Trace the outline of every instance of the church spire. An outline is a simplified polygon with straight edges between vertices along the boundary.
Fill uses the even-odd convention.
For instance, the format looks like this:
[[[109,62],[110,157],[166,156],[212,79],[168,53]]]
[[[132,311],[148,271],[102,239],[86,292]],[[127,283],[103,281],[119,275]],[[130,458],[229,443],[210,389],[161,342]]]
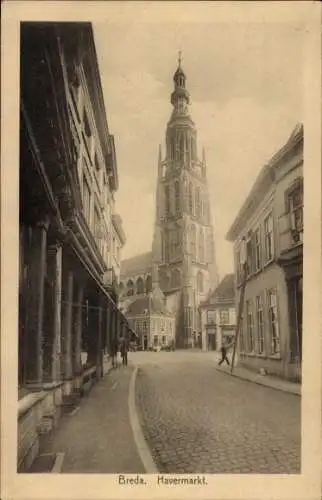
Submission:
[[[181,50],[179,50],[178,55],[178,68],[181,68],[181,54],[182,54]]]
[[[174,111],[180,114],[187,114],[187,106],[190,101],[190,97],[188,92],[186,89],[186,76],[182,68],[181,64],[182,60],[181,51],[180,49],[178,57],[178,66],[173,78],[174,82],[174,90],[171,95],[171,103],[174,107]]]

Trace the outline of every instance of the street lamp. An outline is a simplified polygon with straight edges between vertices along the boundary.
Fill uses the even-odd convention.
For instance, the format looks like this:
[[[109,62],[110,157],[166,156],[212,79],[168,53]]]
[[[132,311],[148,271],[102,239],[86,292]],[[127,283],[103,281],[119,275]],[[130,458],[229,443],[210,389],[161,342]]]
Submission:
[[[238,315],[237,319],[235,340],[233,350],[232,362],[231,367],[231,373],[233,373],[235,359],[236,353],[236,348],[238,340],[238,336],[240,331],[242,317],[243,309],[244,296],[246,284],[247,276],[247,248],[246,239],[244,236],[241,241],[240,250],[241,279],[242,281],[240,294]]]

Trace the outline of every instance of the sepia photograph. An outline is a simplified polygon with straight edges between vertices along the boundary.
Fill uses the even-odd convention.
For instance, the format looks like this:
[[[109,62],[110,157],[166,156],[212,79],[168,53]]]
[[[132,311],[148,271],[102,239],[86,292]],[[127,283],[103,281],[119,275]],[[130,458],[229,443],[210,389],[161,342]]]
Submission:
[[[115,484],[128,498],[135,487],[148,487],[150,474],[154,477],[153,487],[207,487],[210,477],[252,475],[303,476],[303,367],[306,338],[318,327],[312,310],[313,327],[305,329],[303,285],[315,271],[304,261],[316,258],[307,235],[306,202],[311,207],[306,180],[307,100],[307,25],[300,15],[290,21],[218,22],[215,16],[206,20],[174,16],[158,16],[159,2],[137,2],[141,14],[134,22],[132,2],[99,2],[105,14],[94,19],[68,15],[50,19],[45,15],[18,21],[18,79],[16,224],[17,228],[17,313],[16,330],[11,332],[17,357],[12,378],[17,390],[17,410],[10,415],[16,422],[15,474],[28,478],[74,475],[115,475]],[[182,11],[197,2],[180,2]],[[321,342],[317,329],[313,341]],[[315,374],[320,377],[321,359]]]

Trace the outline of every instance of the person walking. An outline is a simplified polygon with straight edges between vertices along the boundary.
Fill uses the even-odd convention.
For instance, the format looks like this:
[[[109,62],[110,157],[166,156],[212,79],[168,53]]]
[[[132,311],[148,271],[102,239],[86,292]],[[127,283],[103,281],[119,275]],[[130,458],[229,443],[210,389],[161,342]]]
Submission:
[[[229,358],[228,360],[227,353],[228,349],[232,347],[233,345],[233,341],[229,342],[229,341],[225,339],[222,344],[221,349],[221,355],[222,355],[221,359],[218,364],[220,366],[225,360],[228,366],[229,364],[230,366]]]
[[[124,337],[121,342],[121,352],[122,362],[123,366],[127,366],[128,362],[128,348],[127,341]]]

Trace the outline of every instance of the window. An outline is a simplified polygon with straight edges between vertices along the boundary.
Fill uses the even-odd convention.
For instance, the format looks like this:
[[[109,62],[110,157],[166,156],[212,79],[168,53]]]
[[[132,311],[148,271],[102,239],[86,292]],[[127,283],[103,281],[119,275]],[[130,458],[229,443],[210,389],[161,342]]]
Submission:
[[[229,310],[227,309],[221,309],[220,312],[220,324],[225,325],[225,324],[229,324]]]
[[[127,296],[133,296],[134,294],[134,284],[132,280],[129,280],[127,283]]]
[[[254,335],[253,314],[252,305],[251,301],[247,301],[246,303],[247,321],[247,336],[248,352],[254,352]]]
[[[180,160],[184,160],[184,138],[182,134],[179,140],[179,156]]]
[[[166,337],[164,334],[162,337],[162,344],[165,344],[166,342]]]
[[[246,246],[247,266],[246,271],[247,269],[247,276],[249,276],[252,274],[253,270],[253,254],[252,241],[252,237],[250,236],[247,237]]]
[[[192,184],[193,183],[189,182],[189,188],[188,186],[189,193],[188,191],[189,201],[189,210],[190,214],[193,214],[193,199]]]
[[[152,279],[150,275],[146,278],[146,293],[148,293],[152,291]]]
[[[265,254],[266,262],[268,262],[273,259],[274,253],[274,249],[273,228],[273,219],[271,213],[264,221],[265,246]]]
[[[264,350],[264,329],[263,308],[263,303],[262,296],[257,296],[256,299],[256,306],[257,328],[257,350],[258,354],[263,354]]]
[[[180,232],[179,228],[175,229],[170,232],[170,259],[175,259],[180,253]]]
[[[191,138],[191,159],[194,160],[196,155],[195,154],[195,143],[194,138]]]
[[[208,310],[207,313],[207,324],[215,324],[215,320],[216,316],[215,311],[211,310]]]
[[[289,195],[289,201],[290,223],[291,227],[292,235],[294,242],[300,241],[301,237],[301,233],[303,232],[303,188],[302,184],[298,185]]]
[[[140,276],[137,280],[136,285],[136,290],[137,294],[143,294],[144,292],[144,282],[142,278]]]
[[[155,347],[158,346],[159,340],[159,339],[158,335],[154,335],[153,340],[154,345]]]
[[[236,312],[235,308],[230,308],[229,312],[230,324],[235,325],[236,325]]]
[[[87,219],[88,223],[90,223],[91,205],[91,193],[90,188],[85,175],[83,177],[83,205],[85,218]]]
[[[192,257],[193,258],[195,258],[196,252],[196,228],[193,224],[190,229],[190,249]]]
[[[171,210],[170,203],[170,187],[171,186],[167,185],[165,187],[165,208],[166,214],[170,214]]]
[[[164,253],[165,261],[168,262],[169,260],[169,233],[167,230],[164,235]]]
[[[261,246],[260,235],[260,231],[258,228],[254,233],[254,248],[255,266],[255,270],[258,271],[260,269],[261,265]]]
[[[180,212],[180,186],[178,181],[175,181],[174,187],[175,189],[175,210],[176,214],[179,214]]]
[[[269,324],[271,344],[271,355],[275,355],[280,353],[280,344],[279,327],[278,323],[277,302],[277,295],[275,290],[271,290],[267,292],[268,298],[268,310]]]
[[[197,187],[196,192],[195,202],[196,208],[196,216],[199,217],[200,217],[201,213],[200,206],[200,189],[201,188]]]
[[[199,246],[199,260],[200,262],[204,262],[205,258],[204,260],[204,237],[203,230],[204,229],[200,228],[199,235],[199,242],[198,240]]]

